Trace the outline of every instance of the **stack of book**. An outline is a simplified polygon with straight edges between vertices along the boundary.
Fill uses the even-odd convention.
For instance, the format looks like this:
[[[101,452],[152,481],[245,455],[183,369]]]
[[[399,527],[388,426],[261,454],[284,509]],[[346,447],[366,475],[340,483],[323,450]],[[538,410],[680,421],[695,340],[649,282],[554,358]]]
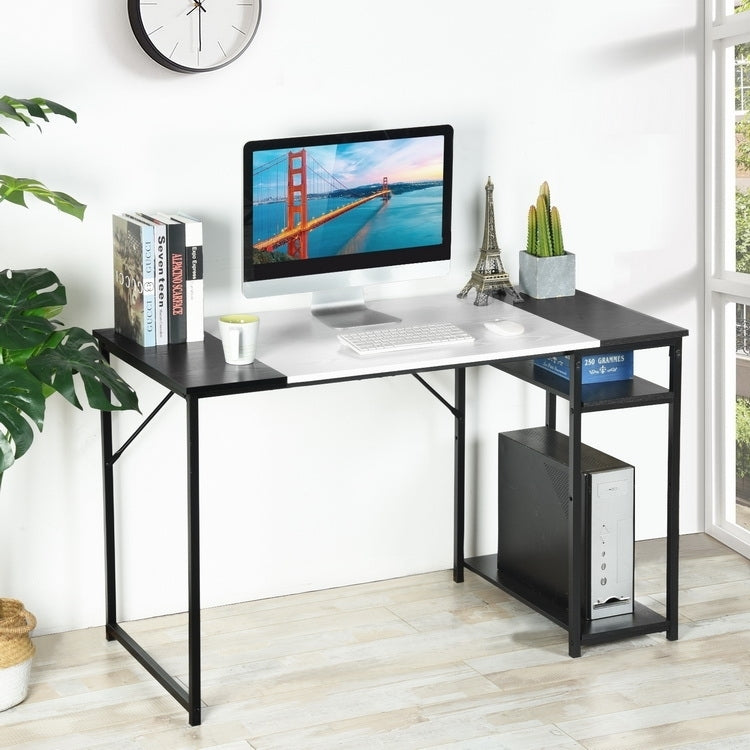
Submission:
[[[201,221],[185,214],[145,213],[113,214],[114,306],[115,331],[145,347],[200,341],[204,337],[203,304],[203,234]]]

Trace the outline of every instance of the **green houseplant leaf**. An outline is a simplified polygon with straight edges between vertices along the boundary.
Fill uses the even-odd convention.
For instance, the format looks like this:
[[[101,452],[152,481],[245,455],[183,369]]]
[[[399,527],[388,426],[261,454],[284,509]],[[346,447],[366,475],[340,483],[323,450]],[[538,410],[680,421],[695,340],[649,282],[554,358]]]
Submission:
[[[5,117],[13,121],[20,122],[27,127],[34,124],[41,130],[40,124],[35,120],[49,121],[48,114],[53,114],[66,117],[76,123],[77,119],[76,113],[63,105],[45,98],[37,97],[29,99],[19,99],[4,94],[0,99],[0,117]],[[4,129],[0,128],[0,134],[8,134]]]
[[[61,323],[52,319],[66,302],[65,288],[55,274],[47,269],[0,271],[0,475],[29,449],[34,437],[32,423],[41,431],[44,423],[46,398],[57,392],[78,409],[82,408],[76,389],[76,382],[82,382],[88,405],[99,410],[138,410],[137,394],[104,359],[93,336],[79,327],[61,328]]]
[[[54,323],[49,319],[60,312],[67,301],[65,288],[53,272],[46,269],[31,269],[23,272],[4,271],[0,276],[0,349],[17,350],[32,349],[41,345],[55,329]]]
[[[66,290],[56,275],[46,267],[37,269],[0,271],[0,483],[6,470],[32,446],[36,429],[42,432],[46,410],[46,399],[57,392],[76,408],[82,408],[76,389],[76,383],[82,383],[88,405],[97,410],[138,410],[138,396],[102,356],[95,338],[79,327],[65,328],[56,317],[67,302]],[[48,190],[39,180],[0,175],[0,200],[23,206],[27,195],[31,195],[63,212],[83,219],[86,206],[64,192]],[[0,95],[0,118],[27,126],[36,125],[41,131],[40,122],[49,122],[49,115],[58,115],[77,122],[75,112],[53,101],[41,98],[21,99]],[[8,132],[0,126],[0,136]]]
[[[39,381],[22,367],[11,365],[2,365],[0,369],[0,475],[18,458],[27,452],[33,441],[34,434],[26,416],[41,430],[43,426],[45,407],[45,401]]]
[[[51,191],[39,181],[27,178],[16,178],[6,175],[0,175],[0,201],[6,200],[20,206],[27,207],[25,199],[27,195],[31,195],[42,201],[53,205],[60,211],[74,216],[82,220],[86,206],[67,194],[59,191]]]
[[[52,205],[62,212],[83,219],[86,206],[64,192],[51,190],[37,180],[28,178],[17,178],[7,175],[0,175],[0,202],[7,201],[26,208],[26,196],[31,195],[44,202]],[[49,122],[49,115],[56,115],[66,117],[75,123],[78,119],[76,113],[68,108],[56,102],[43,98],[20,99],[5,95],[0,97],[0,117],[28,126],[35,125],[41,131],[40,122]],[[0,135],[9,135],[6,130],[0,126]]]
[[[77,408],[82,408],[76,394],[74,376],[78,375],[83,383],[89,406],[99,410],[137,409],[137,395],[105,361],[93,336],[80,328],[74,327],[56,332],[38,355],[28,358],[27,369],[42,383],[52,388]],[[111,402],[111,396],[115,397],[117,403]]]

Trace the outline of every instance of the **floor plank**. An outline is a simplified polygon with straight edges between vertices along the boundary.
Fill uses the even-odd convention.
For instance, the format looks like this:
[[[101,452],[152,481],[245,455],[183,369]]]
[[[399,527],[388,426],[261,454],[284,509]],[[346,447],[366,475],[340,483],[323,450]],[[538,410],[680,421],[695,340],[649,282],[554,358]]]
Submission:
[[[359,748],[481,750],[488,748],[587,750],[645,749],[724,750],[750,747],[750,562],[704,534],[681,537],[680,639],[672,643],[659,633],[584,649],[581,659],[568,658],[566,632],[469,572],[463,585],[454,585],[449,571],[214,608],[202,612],[204,724],[189,728],[184,710],[116,643],[106,642],[102,627],[35,638],[37,649],[29,698],[22,704],[0,714],[0,747],[33,750],[245,750]],[[182,613],[129,624],[128,629],[167,668],[186,679],[186,618]],[[636,584],[638,598],[656,609],[664,606],[664,542],[638,542]]]

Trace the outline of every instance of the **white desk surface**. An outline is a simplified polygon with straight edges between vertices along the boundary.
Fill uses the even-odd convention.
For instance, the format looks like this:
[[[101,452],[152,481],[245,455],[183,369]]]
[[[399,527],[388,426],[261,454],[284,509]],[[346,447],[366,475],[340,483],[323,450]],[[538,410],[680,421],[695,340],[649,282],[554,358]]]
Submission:
[[[340,379],[408,370],[438,368],[597,347],[598,340],[546,320],[524,311],[523,304],[513,306],[490,297],[488,306],[474,306],[472,290],[467,298],[459,299],[451,293],[418,297],[368,301],[366,306],[401,318],[401,325],[444,322],[454,323],[476,338],[474,343],[425,348],[379,355],[358,355],[338,341],[337,332],[314,317],[308,308],[259,312],[260,324],[256,359],[286,375],[289,383],[301,383]],[[491,332],[482,325],[486,321],[506,318],[516,320],[524,325],[525,331],[519,336],[501,336]],[[207,327],[210,332],[218,336],[218,319],[212,319]]]

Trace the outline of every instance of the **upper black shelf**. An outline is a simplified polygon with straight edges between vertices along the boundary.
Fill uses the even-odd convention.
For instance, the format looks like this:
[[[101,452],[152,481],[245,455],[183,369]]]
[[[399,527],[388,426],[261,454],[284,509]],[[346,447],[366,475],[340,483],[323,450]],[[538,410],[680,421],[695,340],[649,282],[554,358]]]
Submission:
[[[635,377],[629,380],[595,383],[582,385],[582,399],[581,408],[583,412],[669,403],[672,399],[672,393],[666,388],[641,378]],[[531,359],[504,363],[495,363],[494,367],[526,382],[537,386],[564,399],[569,399],[569,381],[534,365]]]
[[[547,299],[535,299],[524,296],[524,302],[518,306],[528,312],[598,339],[601,343],[601,349],[615,351],[660,347],[678,344],[689,333],[686,329],[578,290],[573,296]],[[638,377],[628,380],[582,385],[582,412],[669,403],[674,398],[669,389]],[[566,399],[570,397],[570,384],[568,380],[533,365],[531,359],[512,362],[497,362],[494,366],[524,381],[542,388],[548,392]]]

